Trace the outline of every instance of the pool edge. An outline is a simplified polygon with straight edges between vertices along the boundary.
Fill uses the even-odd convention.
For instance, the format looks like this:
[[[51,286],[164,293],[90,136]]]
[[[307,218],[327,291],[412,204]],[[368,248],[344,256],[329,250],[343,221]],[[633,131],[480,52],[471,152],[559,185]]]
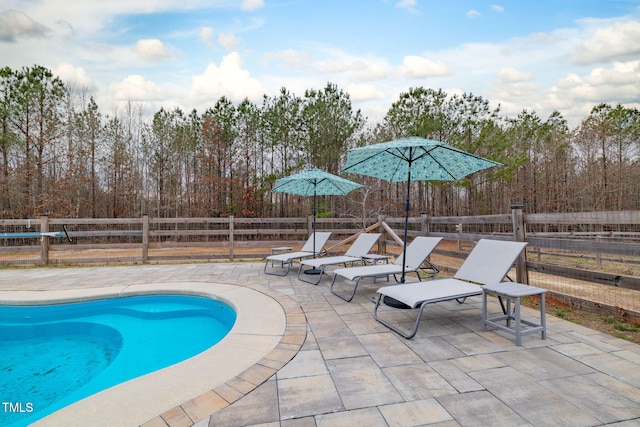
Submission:
[[[84,301],[111,297],[168,293],[203,296],[218,299],[231,305],[238,310],[238,317],[249,312],[255,315],[255,306],[248,307],[243,301],[248,295],[247,291],[256,292],[273,301],[282,311],[284,322],[280,331],[276,334],[272,326],[265,332],[251,329],[251,322],[245,324],[240,332],[232,330],[225,340],[273,340],[273,344],[266,344],[269,348],[256,357],[256,361],[242,370],[236,369],[236,374],[211,382],[210,387],[194,396],[175,405],[167,405],[161,410],[147,411],[142,408],[130,408],[134,414],[127,418],[127,408],[123,407],[124,416],[118,420],[103,418],[106,408],[87,408],[95,403],[91,399],[110,390],[113,395],[121,385],[140,380],[140,387],[145,388],[145,383],[142,379],[163,372],[164,381],[168,375],[178,375],[171,372],[177,366],[190,363],[194,358],[127,382],[89,397],[52,414],[36,422],[34,426],[58,425],[62,421],[67,425],[86,425],[88,415],[92,418],[92,425],[114,425],[119,421],[131,425],[150,427],[158,425],[192,425],[212,414],[232,404],[252,391],[271,377],[297,354],[306,338],[306,319],[299,305],[290,297],[261,285],[242,285],[193,281],[109,287],[59,291],[26,291],[4,292],[0,297],[0,303],[6,304]],[[85,405],[84,410],[73,413],[75,405]],[[244,304],[244,313],[239,312]],[[150,383],[146,387],[155,389]],[[266,324],[259,319],[258,323]]]

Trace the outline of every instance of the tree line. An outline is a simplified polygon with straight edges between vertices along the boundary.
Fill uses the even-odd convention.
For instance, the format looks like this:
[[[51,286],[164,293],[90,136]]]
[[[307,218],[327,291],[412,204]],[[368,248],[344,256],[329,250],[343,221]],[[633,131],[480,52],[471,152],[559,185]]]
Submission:
[[[44,212],[57,217],[137,217],[144,213],[157,217],[214,217],[230,215],[245,217],[302,216],[310,213],[310,199],[270,191],[276,179],[313,166],[338,175],[348,148],[416,135],[445,142],[469,152],[497,161],[505,166],[484,171],[454,183],[416,182],[411,187],[412,212],[433,215],[474,215],[505,212],[514,203],[523,204],[528,212],[562,212],[604,210],[637,210],[640,205],[640,114],[638,109],[606,104],[596,105],[574,130],[557,111],[543,121],[534,111],[524,110],[516,117],[507,118],[484,98],[471,94],[452,94],[420,86],[402,93],[379,122],[371,122],[352,106],[349,94],[330,82],[321,90],[307,89],[301,97],[283,87],[276,96],[264,95],[261,104],[245,100],[236,105],[223,95],[203,112],[161,109],[148,118],[140,106],[130,103],[125,109],[104,113],[88,91],[65,83],[47,68],[37,65],[16,70],[0,68],[0,150],[2,158],[2,181],[0,185],[0,218],[29,218]],[[319,214],[369,218],[379,214],[401,216],[404,208],[405,184],[392,184],[352,174],[346,177],[365,185],[347,197],[320,197]]]

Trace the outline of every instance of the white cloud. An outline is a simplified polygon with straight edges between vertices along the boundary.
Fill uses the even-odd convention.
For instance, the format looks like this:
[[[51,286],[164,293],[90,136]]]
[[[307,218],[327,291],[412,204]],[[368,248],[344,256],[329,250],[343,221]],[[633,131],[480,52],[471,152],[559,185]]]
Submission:
[[[124,0],[68,2],[57,0],[2,0],[5,9],[19,9],[23,15],[8,20],[9,11],[0,12],[0,56],[8,67],[17,68],[36,63],[51,67],[59,63],[55,72],[65,80],[110,90],[97,93],[104,101],[105,109],[109,108],[108,100],[134,98],[153,107],[169,102],[178,103],[186,109],[207,107],[223,94],[236,101],[246,97],[259,102],[263,94],[276,93],[283,86],[299,95],[309,88],[321,89],[329,81],[350,92],[356,107],[386,109],[394,102],[391,94],[417,86],[441,88],[449,93],[474,93],[503,106],[503,110],[535,109],[542,116],[557,108],[573,124],[582,119],[576,114],[600,102],[638,102],[638,60],[640,56],[640,21],[636,14],[604,19],[588,18],[566,23],[567,27],[516,35],[507,25],[499,42],[488,43],[482,32],[441,47],[427,39],[396,44],[389,49],[385,43],[361,45],[353,44],[348,35],[336,39],[336,46],[328,45],[330,38],[315,39],[303,32],[290,39],[283,38],[274,44],[268,39],[276,33],[267,32],[273,10],[266,8],[266,0]],[[416,13],[422,3],[417,0],[384,0],[378,13],[393,13],[400,19],[416,21],[405,12]],[[198,11],[196,20],[185,25],[181,17],[167,27],[136,25],[156,13],[162,13],[158,20],[167,18],[183,11]],[[469,11],[470,18],[501,13],[506,9],[500,4],[488,4]],[[246,65],[236,53],[240,46],[258,60]],[[209,59],[225,49],[234,54]],[[140,30],[145,31],[138,42],[130,42]],[[357,29],[364,39],[370,28]],[[263,46],[272,47],[275,51],[265,53]],[[312,19],[298,14],[298,20]]]
[[[235,49],[240,43],[240,39],[234,35],[230,34],[220,33],[218,37],[218,40],[221,46],[230,51]]]
[[[640,97],[640,60],[625,63],[617,62],[610,67],[602,67],[593,69],[589,74],[581,77],[574,73],[570,74],[565,77],[558,79],[552,90],[556,95],[567,97],[576,101],[586,101],[591,103],[610,102],[636,102]]]
[[[8,1],[15,5],[14,9],[19,9],[27,13],[36,21],[50,28],[55,28],[62,17],[75,32],[83,37],[92,36],[102,31],[113,31],[114,18],[122,16],[133,16],[138,14],[147,16],[158,13],[167,13],[215,8],[224,9],[235,8],[250,12],[264,6],[264,0],[243,0],[242,2],[225,0],[113,0],[106,1],[100,0],[67,1],[59,0],[42,0],[36,1],[14,0],[2,0],[2,6]]]
[[[58,76],[63,81],[68,84],[72,84],[81,88],[85,88],[89,90],[94,90],[94,82],[87,74],[86,70],[84,68],[75,66],[67,63],[62,63],[52,70],[54,74]]]
[[[259,100],[266,93],[261,83],[250,75],[250,72],[243,68],[243,63],[240,56],[237,52],[233,52],[225,56],[218,67],[214,64],[210,64],[203,73],[192,77],[192,86],[190,96],[193,100],[199,104],[208,103],[210,106],[222,96],[226,96],[233,102],[240,102],[245,98],[255,101]]]
[[[495,105],[500,104],[502,112],[508,116],[514,116],[520,113],[523,109],[534,110],[543,114],[548,114],[550,108],[548,98],[548,89],[541,84],[537,83],[531,79],[518,79],[514,74],[509,77],[513,78],[517,78],[513,80],[505,79],[505,74],[499,75],[495,81],[494,85],[483,95]]]
[[[146,79],[142,76],[134,74],[126,77],[122,81],[109,84],[109,96],[113,101],[113,105],[120,105],[127,102],[138,102],[144,105],[148,105],[152,101],[161,101],[167,98],[167,92],[155,83]]]
[[[477,10],[473,9],[466,11],[466,16],[469,18],[474,18],[481,15]]]
[[[401,70],[402,74],[412,78],[418,78],[442,76],[450,75],[451,71],[445,63],[439,60],[433,60],[420,56],[405,56],[402,65]]]
[[[391,72],[391,67],[385,61],[377,59],[353,56],[342,53],[339,53],[330,59],[319,62],[318,66],[323,72],[327,72],[333,74],[347,76],[359,81],[374,80],[384,78],[389,76]]]
[[[396,6],[398,7],[406,10],[413,14],[418,14],[420,13],[418,9],[416,8],[417,4],[417,0],[400,0],[396,2]]]
[[[204,43],[210,46],[214,44],[214,31],[212,28],[208,27],[202,27],[199,31],[199,39]]]
[[[307,68],[312,63],[313,59],[312,55],[302,51],[291,49],[282,50],[274,52],[270,52],[262,56],[261,61],[267,67],[272,61],[280,64],[284,68],[300,71]]]
[[[526,81],[533,80],[535,76],[531,73],[524,73],[519,71],[514,68],[510,67],[507,67],[500,69],[497,76],[501,81],[506,82],[513,83]]]
[[[142,59],[146,61],[154,62],[163,61],[170,59],[170,55],[163,42],[158,39],[142,39],[137,41],[136,46],[137,55]]]
[[[220,32],[217,36],[217,41],[220,46],[229,51],[234,51],[241,42],[241,39],[235,35],[231,34],[225,33]],[[207,45],[213,47],[216,43],[216,36],[214,30],[210,27],[200,27],[198,34],[200,41]]]
[[[350,99],[355,102],[361,102],[373,100],[377,100],[384,99],[386,95],[382,90],[378,89],[375,85],[369,84],[364,84],[352,84],[347,86],[345,90],[350,95]]]
[[[352,63],[352,74],[356,80],[363,81],[376,80],[388,77],[391,73],[391,68],[386,60],[369,58],[359,58]]]
[[[374,57],[352,55],[338,49],[322,48],[316,48],[313,55],[305,51],[290,49],[268,53],[261,58],[261,62],[266,66],[273,62],[279,63],[282,68],[298,72],[303,72],[308,75],[323,76],[323,80],[338,83],[337,80],[345,79],[351,82],[368,81],[388,78],[392,73],[392,68],[385,59]]]
[[[575,63],[584,65],[615,60],[620,60],[636,58],[640,55],[640,21],[627,21],[625,22],[618,22],[610,26],[597,29],[591,37],[583,42],[579,47],[572,58]]]
[[[492,88],[484,94],[492,103],[501,105],[503,114],[513,117],[525,109],[537,112],[542,119],[546,118],[554,110],[559,111],[571,126],[575,126],[588,115],[592,107],[600,103],[608,103],[613,104],[622,103],[629,106],[637,105],[640,98],[640,85],[636,82],[640,81],[640,60],[625,63],[621,62],[615,63],[608,67],[595,68],[586,74],[569,73],[549,84],[543,84],[534,80],[532,75],[513,70],[504,69],[499,72]]]
[[[264,0],[243,0],[242,3],[241,7],[243,10],[252,11],[263,7],[265,3],[264,4]]]
[[[614,62],[611,67],[607,68],[601,67],[593,70],[586,79],[587,83],[594,85],[614,85],[618,86],[629,85],[635,85],[637,90],[636,92],[640,91],[640,86],[637,85],[640,81],[640,60],[634,60],[636,61],[622,62]]]
[[[21,11],[13,10],[6,10],[0,13],[0,42],[15,42],[20,38],[41,38],[46,37],[50,30],[45,26],[35,21],[29,16]]]

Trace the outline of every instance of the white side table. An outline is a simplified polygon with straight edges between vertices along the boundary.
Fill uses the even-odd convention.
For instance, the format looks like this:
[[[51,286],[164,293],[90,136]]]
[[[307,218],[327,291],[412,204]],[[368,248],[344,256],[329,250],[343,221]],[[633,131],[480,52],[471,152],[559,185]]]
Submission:
[[[521,336],[539,332],[541,332],[541,338],[546,340],[545,297],[546,289],[531,286],[514,282],[503,282],[497,284],[487,285],[483,286],[483,306],[482,310],[483,324],[483,330],[486,330],[487,325],[495,327],[511,334],[515,335],[516,345],[521,346]],[[539,295],[540,299],[540,323],[535,323],[521,318],[521,297],[530,296]],[[493,294],[506,301],[506,309],[504,314],[494,317],[489,317],[487,311],[487,294]],[[511,306],[513,300],[514,306],[513,312],[511,312]]]
[[[364,260],[369,262],[372,265],[377,264],[380,262],[388,263],[389,259],[389,255],[371,254],[367,254],[363,256]]]
[[[366,254],[363,258],[365,264],[376,265],[374,264],[383,263],[388,264],[389,262],[389,256],[387,255],[375,254],[369,253],[371,254]],[[388,283],[389,279],[389,275],[378,276],[380,277],[386,277]],[[377,277],[373,277],[374,285],[377,281]]]

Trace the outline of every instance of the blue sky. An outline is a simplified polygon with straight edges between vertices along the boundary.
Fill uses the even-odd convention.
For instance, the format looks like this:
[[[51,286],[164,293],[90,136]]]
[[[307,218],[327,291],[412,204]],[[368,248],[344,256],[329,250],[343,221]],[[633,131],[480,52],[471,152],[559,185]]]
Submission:
[[[350,94],[354,105],[373,121],[379,120],[401,92],[419,86],[442,89],[451,94],[474,93],[501,107],[505,116],[513,117],[523,110],[535,111],[543,120],[556,109],[574,126],[587,116],[592,107],[602,102],[640,108],[640,0],[498,0],[494,1],[388,0],[109,0],[3,0],[0,6],[0,65],[16,69],[37,64],[49,67],[64,80],[86,90],[95,97],[105,115],[121,108],[129,101],[140,105],[151,115],[161,107],[203,111],[223,95],[237,103],[246,97],[259,104],[263,95],[276,95],[282,86],[301,97],[306,89],[321,89],[330,81]]]

